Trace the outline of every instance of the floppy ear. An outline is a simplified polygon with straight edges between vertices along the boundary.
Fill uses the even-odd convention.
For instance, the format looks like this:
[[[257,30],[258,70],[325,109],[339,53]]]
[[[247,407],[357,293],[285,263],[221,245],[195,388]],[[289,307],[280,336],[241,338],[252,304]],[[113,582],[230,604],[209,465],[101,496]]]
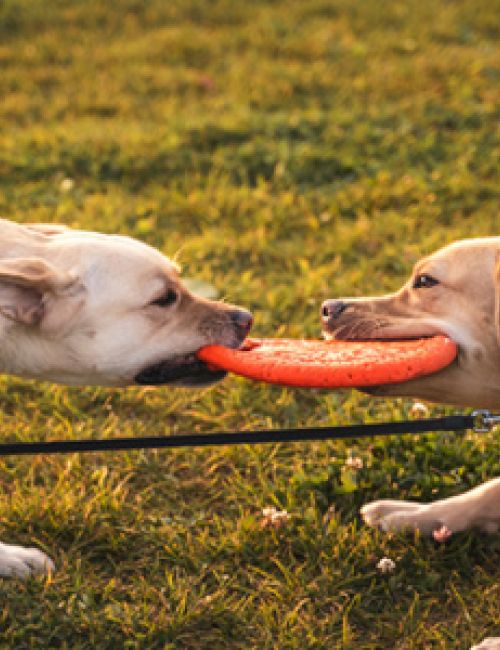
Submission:
[[[11,320],[28,325],[36,325],[41,321],[45,310],[45,300],[47,295],[62,295],[68,292],[77,282],[71,274],[59,270],[44,260],[39,258],[0,259],[0,313]]]

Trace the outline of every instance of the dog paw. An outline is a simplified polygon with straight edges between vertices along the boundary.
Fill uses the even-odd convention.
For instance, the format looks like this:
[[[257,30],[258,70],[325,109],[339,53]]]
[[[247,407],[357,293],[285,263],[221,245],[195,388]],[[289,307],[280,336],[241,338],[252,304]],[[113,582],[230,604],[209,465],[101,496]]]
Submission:
[[[485,639],[480,643],[471,647],[471,650],[500,650],[500,637],[490,637]]]
[[[9,577],[17,577],[22,579],[26,579],[33,575],[53,572],[55,568],[53,561],[43,552],[38,549],[0,543],[0,576]]]
[[[380,500],[365,505],[361,509],[361,515],[366,524],[372,527],[378,527],[386,532],[390,531],[394,532],[418,530],[425,534],[431,534],[436,530],[440,530],[444,523],[436,520],[427,504],[394,500]]]
[[[384,521],[389,517],[399,514],[415,512],[421,508],[422,504],[411,502],[392,500],[379,500],[367,504],[362,507],[360,511],[362,517],[366,524],[372,527],[378,527],[385,529]]]

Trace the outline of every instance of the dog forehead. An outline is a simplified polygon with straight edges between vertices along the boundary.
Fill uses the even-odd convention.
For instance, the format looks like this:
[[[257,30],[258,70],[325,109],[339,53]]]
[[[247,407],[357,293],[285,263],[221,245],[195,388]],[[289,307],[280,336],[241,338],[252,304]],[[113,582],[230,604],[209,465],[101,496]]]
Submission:
[[[162,271],[168,274],[177,275],[179,269],[175,263],[156,249],[140,241],[131,238],[118,236],[115,237],[111,236],[110,240],[103,245],[107,250],[107,254],[105,257],[105,262],[112,267],[118,263],[121,270],[126,270],[132,273],[142,272],[147,273],[158,273],[158,271]]]
[[[76,231],[70,231],[52,242],[50,247],[57,250],[58,256],[71,260],[78,260],[78,265],[83,275],[90,271],[93,275],[100,271],[112,277],[116,275],[143,278],[148,275],[156,275],[163,274],[168,276],[177,277],[179,270],[177,264],[164,255],[158,250],[138,240],[123,235],[109,235]]]
[[[465,239],[454,242],[444,247],[435,253],[436,256],[444,256],[457,259],[457,260],[474,257],[484,257],[487,259],[493,259],[498,251],[500,251],[500,237],[484,237],[482,238],[477,238]]]
[[[453,243],[440,249],[417,264],[415,271],[420,272],[434,273],[438,276],[444,276],[449,278],[456,277],[464,278],[473,276],[477,274],[488,274],[493,270],[496,258],[500,250],[500,238],[495,237],[481,238],[462,240]]]

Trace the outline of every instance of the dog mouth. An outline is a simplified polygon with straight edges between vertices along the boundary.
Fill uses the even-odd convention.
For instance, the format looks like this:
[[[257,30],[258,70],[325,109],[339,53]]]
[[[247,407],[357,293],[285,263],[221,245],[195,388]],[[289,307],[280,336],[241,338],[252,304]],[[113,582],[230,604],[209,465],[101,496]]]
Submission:
[[[371,336],[340,336],[323,330],[322,335],[325,341],[331,341],[362,342],[369,342],[373,341],[380,342],[392,342],[409,341],[427,339],[437,336],[448,336],[443,333],[437,331],[434,333],[425,333],[413,335],[397,335],[385,336],[380,334]]]
[[[437,336],[448,336],[445,332],[437,327],[429,325],[425,326],[415,323],[405,323],[403,326],[386,322],[374,324],[372,321],[361,319],[333,329],[326,327],[322,330],[322,337],[328,341],[394,341],[415,340],[431,338]]]
[[[140,385],[173,385],[181,387],[199,387],[208,386],[219,381],[227,375],[226,371],[211,368],[205,363],[196,358],[194,353],[184,355],[180,355],[171,359],[152,364],[141,371],[135,376],[134,381]]]
[[[460,363],[462,349],[453,337],[435,325],[416,323],[392,324],[387,321],[377,323],[374,327],[373,321],[361,319],[357,322],[342,325],[333,330],[326,327],[322,329],[322,336],[327,341],[369,342],[373,341],[386,342],[401,342],[428,339],[438,336],[444,336],[453,340],[457,346],[457,355],[454,361],[438,372],[447,371],[450,367]],[[359,387],[361,391],[373,396],[382,396],[387,394],[387,385],[380,384],[376,385]]]

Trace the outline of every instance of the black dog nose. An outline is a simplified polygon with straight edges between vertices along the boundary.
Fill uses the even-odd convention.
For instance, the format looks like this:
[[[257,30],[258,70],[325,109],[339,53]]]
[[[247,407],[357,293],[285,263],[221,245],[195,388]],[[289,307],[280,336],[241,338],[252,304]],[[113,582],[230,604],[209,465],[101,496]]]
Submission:
[[[235,309],[230,312],[230,316],[231,320],[240,332],[246,335],[250,330],[252,326],[253,322],[253,318],[252,314],[248,311],[243,309]]]
[[[327,323],[335,319],[343,313],[346,308],[347,308],[348,304],[341,300],[326,300],[322,305],[321,310],[321,314],[323,322]]]

